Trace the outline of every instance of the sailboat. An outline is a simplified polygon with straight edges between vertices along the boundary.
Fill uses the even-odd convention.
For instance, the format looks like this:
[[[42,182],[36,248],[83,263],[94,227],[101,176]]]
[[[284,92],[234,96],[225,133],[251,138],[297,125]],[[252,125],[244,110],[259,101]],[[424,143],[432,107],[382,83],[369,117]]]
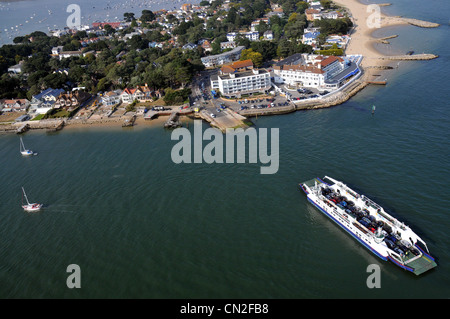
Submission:
[[[43,205],[44,204],[32,203],[30,204],[26,195],[24,188],[22,186],[23,195],[25,198],[27,203],[25,206],[22,202],[22,206],[25,211],[31,212],[35,212],[40,210]],[[22,200],[23,202],[23,199]]]
[[[20,138],[20,151],[23,156],[37,155],[38,154],[33,152],[33,151],[25,149],[25,148],[22,138]]]

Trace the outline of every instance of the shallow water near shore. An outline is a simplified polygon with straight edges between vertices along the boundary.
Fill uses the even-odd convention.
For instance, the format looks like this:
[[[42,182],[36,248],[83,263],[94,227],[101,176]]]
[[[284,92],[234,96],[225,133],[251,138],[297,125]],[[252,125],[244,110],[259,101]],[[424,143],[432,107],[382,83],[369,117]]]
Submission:
[[[423,44],[423,50],[440,55],[437,60],[400,63],[399,68],[388,74],[388,86],[368,86],[346,103],[335,107],[253,119],[256,128],[280,128],[280,169],[275,175],[259,175],[260,164],[173,164],[171,157],[172,146],[171,132],[159,126],[140,126],[133,129],[82,127],[64,129],[58,133],[28,132],[23,137],[26,146],[39,154],[28,159],[19,154],[19,137],[14,135],[0,136],[0,236],[2,243],[0,270],[0,298],[450,298],[450,257],[448,236],[450,196],[447,185],[450,178],[450,111],[448,107],[449,87],[445,81],[450,65],[450,48],[440,41],[449,33],[448,25],[429,31],[431,41]],[[339,179],[376,201],[396,217],[412,227],[427,243],[432,255],[437,258],[438,268],[418,278],[389,263],[382,261],[360,245],[312,206],[296,185],[300,182],[325,175]],[[43,202],[46,206],[40,213],[28,214],[21,209],[21,186],[25,187],[29,200]],[[66,267],[75,263],[81,268],[81,289],[68,289]],[[370,263],[381,266],[381,289],[369,289],[366,284]],[[393,45],[404,51],[410,47],[400,40],[409,35],[410,27],[398,28],[395,33],[406,32]],[[435,13],[450,16],[442,10]],[[371,114],[373,104],[377,112]]]

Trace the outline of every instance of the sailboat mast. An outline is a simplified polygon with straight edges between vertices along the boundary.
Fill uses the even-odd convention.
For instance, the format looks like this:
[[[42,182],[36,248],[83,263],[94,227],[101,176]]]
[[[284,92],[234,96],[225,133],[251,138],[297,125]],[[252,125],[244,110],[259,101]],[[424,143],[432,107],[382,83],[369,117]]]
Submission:
[[[22,186],[23,193],[28,205],[30,205],[30,204],[27,197],[23,187]]]

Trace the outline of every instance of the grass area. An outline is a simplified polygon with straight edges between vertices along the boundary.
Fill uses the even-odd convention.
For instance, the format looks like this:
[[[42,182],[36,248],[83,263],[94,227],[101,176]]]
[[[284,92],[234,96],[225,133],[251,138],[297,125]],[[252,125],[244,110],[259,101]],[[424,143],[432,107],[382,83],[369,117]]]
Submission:
[[[68,117],[70,113],[66,110],[64,109],[62,109],[52,114],[48,114],[48,118],[55,118]]]
[[[46,114],[40,114],[38,115],[31,120],[33,121],[37,121],[42,119],[45,115]]]

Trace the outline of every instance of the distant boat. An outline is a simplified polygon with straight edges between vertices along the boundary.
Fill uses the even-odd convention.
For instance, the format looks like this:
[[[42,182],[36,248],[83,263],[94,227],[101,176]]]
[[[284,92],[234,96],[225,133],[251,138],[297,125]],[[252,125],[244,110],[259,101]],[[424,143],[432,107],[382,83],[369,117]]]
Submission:
[[[40,210],[43,205],[44,204],[32,203],[30,204],[26,195],[24,188],[22,186],[23,195],[25,198],[27,203],[25,206],[23,203],[23,198],[22,201],[22,208],[26,211],[31,212],[35,212]]]
[[[36,155],[38,154],[33,152],[33,151],[25,149],[25,148],[22,138],[20,138],[20,153],[24,156]]]

